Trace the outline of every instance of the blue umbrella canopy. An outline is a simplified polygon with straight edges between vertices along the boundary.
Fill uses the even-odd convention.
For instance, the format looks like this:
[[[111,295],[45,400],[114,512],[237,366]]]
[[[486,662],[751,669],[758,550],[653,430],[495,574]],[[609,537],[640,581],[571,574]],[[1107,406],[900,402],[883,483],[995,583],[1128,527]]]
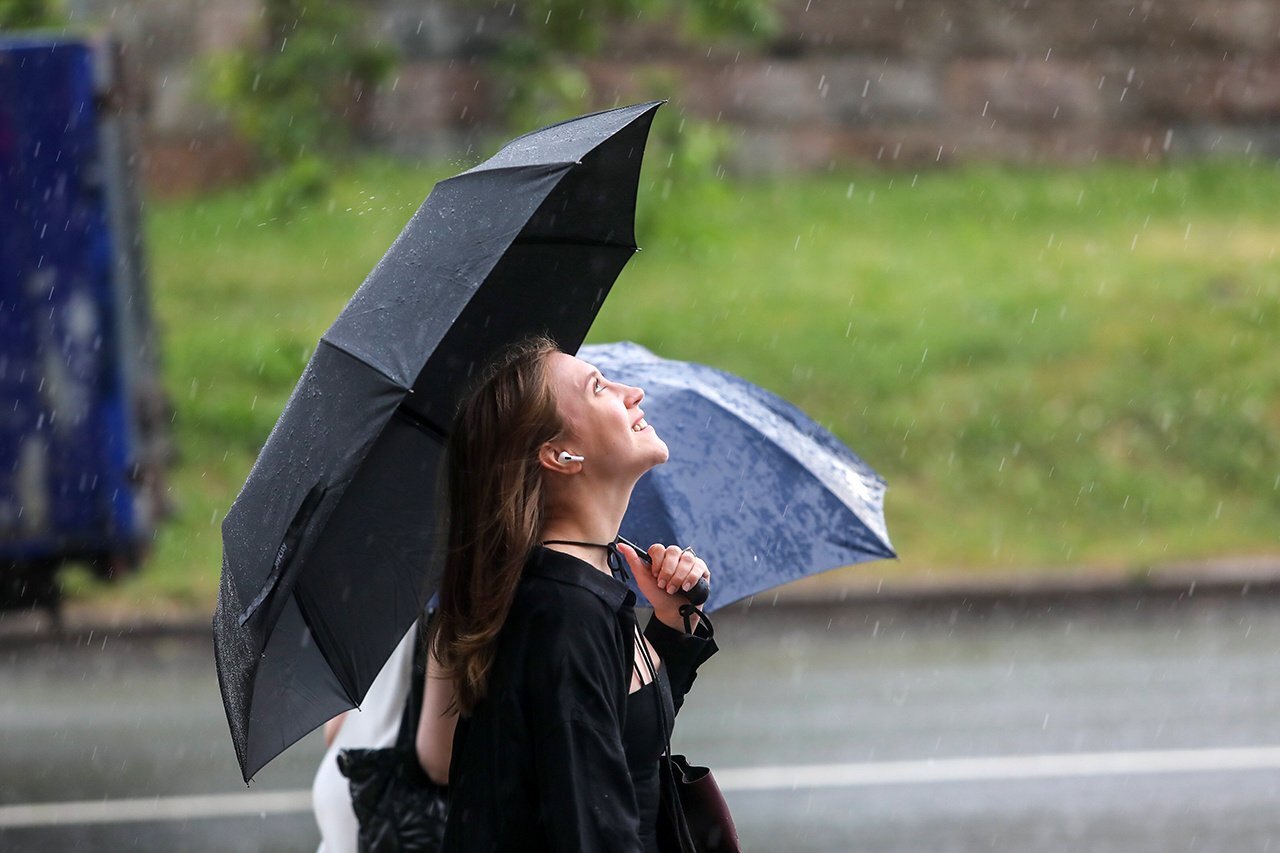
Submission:
[[[801,577],[864,561],[897,556],[889,541],[883,511],[886,482],[847,446],[785,399],[724,371],[700,364],[663,359],[638,344],[623,342],[583,346],[577,356],[599,368],[607,377],[644,388],[646,419],[670,448],[670,460],[646,473],[638,482],[620,529],[622,536],[645,547],[654,542],[694,547],[712,570],[712,592],[706,608],[712,610]]]

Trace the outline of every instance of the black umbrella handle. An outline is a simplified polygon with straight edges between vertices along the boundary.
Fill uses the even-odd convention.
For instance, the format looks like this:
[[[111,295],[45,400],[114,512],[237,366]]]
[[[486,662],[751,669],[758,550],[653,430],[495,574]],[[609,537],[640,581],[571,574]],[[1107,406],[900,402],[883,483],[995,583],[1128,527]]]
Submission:
[[[696,606],[702,606],[709,598],[710,590],[709,583],[706,577],[701,577],[693,588],[688,591],[681,591],[677,593],[683,597],[690,603]],[[622,536],[618,536],[618,541],[629,545],[647,565],[652,565],[652,561],[646,551]]]

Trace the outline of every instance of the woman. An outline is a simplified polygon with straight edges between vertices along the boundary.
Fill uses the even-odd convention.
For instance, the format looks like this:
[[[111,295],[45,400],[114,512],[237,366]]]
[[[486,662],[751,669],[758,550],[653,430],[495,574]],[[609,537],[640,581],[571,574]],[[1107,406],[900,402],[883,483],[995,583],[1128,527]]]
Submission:
[[[450,807],[445,850],[657,851],[658,765],[675,716],[701,662],[717,650],[695,615],[687,634],[679,610],[685,592],[710,573],[704,561],[679,546],[656,544],[649,548],[650,567],[628,545],[613,545],[636,480],[668,457],[668,448],[643,417],[641,389],[610,381],[587,363],[561,352],[549,339],[535,338],[513,346],[491,365],[460,407],[448,445],[449,541],[438,616],[429,641],[439,674],[449,679],[457,721],[448,768]],[[639,638],[633,594],[615,574],[623,558],[655,612]],[[422,720],[432,728],[418,743],[439,742],[450,721],[437,710]],[[658,677],[651,679],[646,652]]]

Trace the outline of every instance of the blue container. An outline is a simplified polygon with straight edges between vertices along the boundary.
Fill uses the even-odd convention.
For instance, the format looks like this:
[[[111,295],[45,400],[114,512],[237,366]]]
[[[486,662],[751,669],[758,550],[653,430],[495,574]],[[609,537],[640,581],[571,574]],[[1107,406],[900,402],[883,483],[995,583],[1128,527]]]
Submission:
[[[114,152],[100,114],[101,70],[93,44],[59,39],[0,39],[0,573],[38,564],[51,569],[64,560],[88,560],[98,568],[112,570],[135,564],[151,534],[147,514],[138,512],[138,446],[131,380],[137,357],[136,313],[128,305],[146,295],[137,283],[132,234],[120,234],[119,198],[113,198],[110,176],[120,174],[108,156]]]

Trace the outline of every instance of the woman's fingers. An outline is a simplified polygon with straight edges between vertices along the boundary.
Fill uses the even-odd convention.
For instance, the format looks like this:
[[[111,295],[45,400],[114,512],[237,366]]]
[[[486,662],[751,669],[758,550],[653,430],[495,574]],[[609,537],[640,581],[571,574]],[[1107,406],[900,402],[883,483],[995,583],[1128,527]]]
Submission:
[[[705,577],[709,579],[710,573],[706,563],[691,552],[674,545],[668,546],[654,544],[647,550],[652,563],[648,568],[659,589],[671,595],[682,590],[687,592],[693,588],[701,578]]]
[[[651,576],[657,581],[659,578],[662,566],[665,561],[666,547],[660,544],[656,543],[649,547],[648,552],[650,562],[647,568]]]
[[[669,551],[669,557],[676,562],[669,581],[664,587],[670,594],[682,590],[687,591],[691,589],[702,575],[705,564],[700,560],[691,551],[680,549],[672,556]]]
[[[678,546],[665,546],[656,543],[650,547],[648,552],[651,560],[650,570],[651,574],[659,588],[664,591],[671,592],[672,580],[678,567],[681,550]]]
[[[691,591],[701,578],[705,578],[709,581],[710,575],[709,570],[705,562],[700,558],[695,558],[689,573],[685,579],[681,588],[686,592]]]
[[[688,569],[689,562],[687,553],[677,546],[672,545],[667,547],[663,569],[659,579],[659,585],[669,593],[673,593],[678,590]]]
[[[669,591],[674,592],[678,590],[688,591],[696,583],[699,576],[697,558],[693,553],[686,551],[681,554],[676,572],[673,575],[672,583],[674,588]]]

